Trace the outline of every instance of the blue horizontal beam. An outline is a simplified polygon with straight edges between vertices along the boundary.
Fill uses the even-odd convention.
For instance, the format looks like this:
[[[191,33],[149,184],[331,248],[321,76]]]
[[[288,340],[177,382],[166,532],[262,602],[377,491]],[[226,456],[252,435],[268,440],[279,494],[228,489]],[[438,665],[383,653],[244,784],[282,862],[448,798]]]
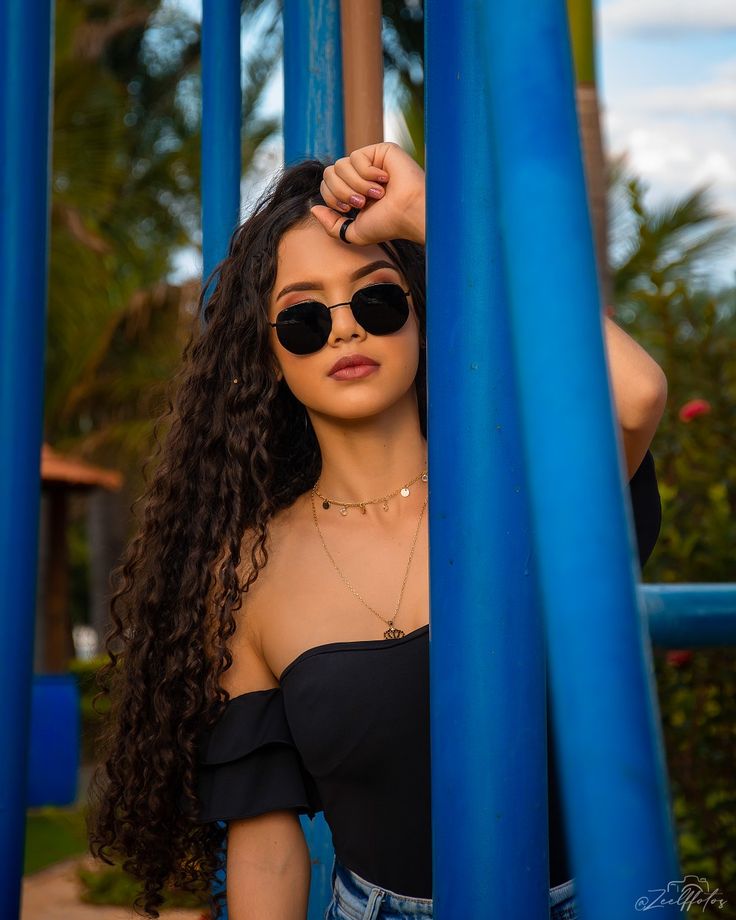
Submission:
[[[665,648],[690,648],[712,646],[736,645],[736,584],[718,583],[691,584],[641,585],[640,589],[646,615],[648,620],[650,637],[653,644]]]

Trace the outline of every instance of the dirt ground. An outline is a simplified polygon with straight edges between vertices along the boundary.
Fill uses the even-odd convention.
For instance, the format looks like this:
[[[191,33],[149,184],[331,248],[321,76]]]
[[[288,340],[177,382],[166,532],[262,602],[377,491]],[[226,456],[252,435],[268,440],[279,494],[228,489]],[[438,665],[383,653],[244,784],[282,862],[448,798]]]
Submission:
[[[87,866],[94,867],[94,860],[88,856],[64,861],[24,877],[22,887],[22,903],[20,920],[134,920],[141,920],[132,909],[81,903],[79,899],[80,883],[76,876],[75,869],[80,862]],[[161,920],[201,920],[203,913],[199,910],[161,911]]]

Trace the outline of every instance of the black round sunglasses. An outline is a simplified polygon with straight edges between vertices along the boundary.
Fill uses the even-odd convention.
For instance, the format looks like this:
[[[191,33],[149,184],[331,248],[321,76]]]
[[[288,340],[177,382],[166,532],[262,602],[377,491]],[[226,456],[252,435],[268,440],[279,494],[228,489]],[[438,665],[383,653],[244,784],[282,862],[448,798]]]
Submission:
[[[371,335],[387,335],[400,330],[407,321],[409,314],[408,290],[404,291],[398,283],[384,282],[365,286],[354,293],[350,301],[328,306],[316,300],[307,300],[291,305],[278,313],[276,321],[268,324],[276,328],[278,338],[283,347],[294,354],[301,355],[311,354],[321,349],[327,343],[332,327],[331,310],[340,306],[349,305],[357,322]]]

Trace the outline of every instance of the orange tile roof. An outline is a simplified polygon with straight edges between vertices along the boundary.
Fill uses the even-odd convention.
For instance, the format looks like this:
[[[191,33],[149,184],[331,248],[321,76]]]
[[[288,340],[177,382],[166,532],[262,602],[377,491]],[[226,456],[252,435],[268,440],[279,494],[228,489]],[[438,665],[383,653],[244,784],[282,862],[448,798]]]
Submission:
[[[121,489],[123,482],[123,476],[121,472],[92,465],[80,459],[62,455],[54,450],[49,444],[42,444],[41,466],[41,478],[43,484],[66,484],[71,487],[80,487],[85,488],[99,487],[111,491],[117,491]]]

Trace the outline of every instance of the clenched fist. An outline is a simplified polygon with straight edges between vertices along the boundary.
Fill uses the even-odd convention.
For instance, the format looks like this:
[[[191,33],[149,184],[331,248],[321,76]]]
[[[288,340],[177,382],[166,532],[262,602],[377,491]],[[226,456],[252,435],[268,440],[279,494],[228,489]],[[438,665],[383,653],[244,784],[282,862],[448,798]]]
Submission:
[[[384,142],[355,149],[350,155],[339,159],[324,170],[320,193],[328,206],[318,205],[311,208],[311,212],[330,236],[339,240],[341,227],[352,208],[359,212],[347,229],[345,238],[350,244],[367,245],[399,238],[412,240],[423,245],[425,241],[425,173],[411,156],[395,143]]]

